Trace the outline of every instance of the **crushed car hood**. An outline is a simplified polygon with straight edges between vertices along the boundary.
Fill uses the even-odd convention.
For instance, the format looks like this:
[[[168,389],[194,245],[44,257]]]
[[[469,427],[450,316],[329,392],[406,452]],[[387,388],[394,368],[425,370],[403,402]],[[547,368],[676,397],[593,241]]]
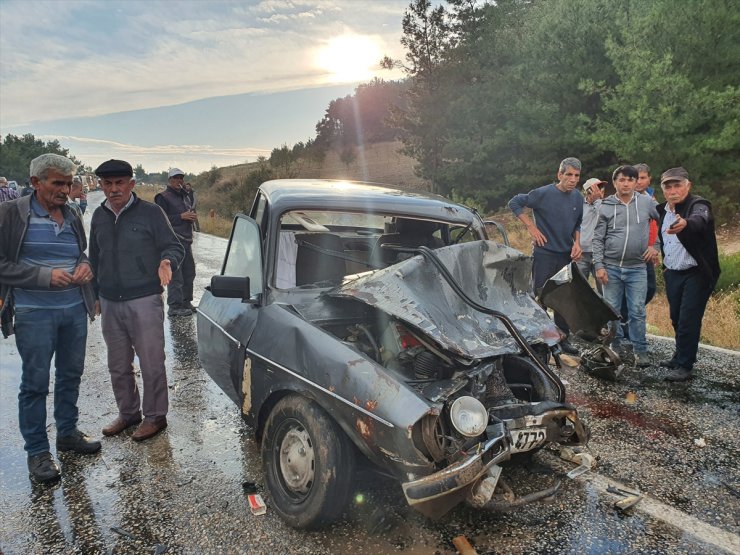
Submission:
[[[477,311],[464,302],[450,287],[434,266],[418,255],[387,268],[361,275],[326,293],[331,296],[357,299],[405,322],[446,350],[468,359],[479,359],[520,352],[520,347],[497,318]],[[434,251],[466,294],[479,304],[507,315],[530,343],[546,343],[552,346],[560,340],[561,334],[547,314],[530,295],[531,259],[518,251],[489,241],[476,241],[441,248]]]

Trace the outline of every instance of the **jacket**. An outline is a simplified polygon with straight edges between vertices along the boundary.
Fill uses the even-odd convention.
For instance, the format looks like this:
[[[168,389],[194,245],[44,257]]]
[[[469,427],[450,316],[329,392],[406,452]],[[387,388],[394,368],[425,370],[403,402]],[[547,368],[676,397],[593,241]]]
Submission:
[[[169,186],[165,190],[155,196],[154,200],[157,205],[161,207],[175,232],[180,240],[191,244],[193,240],[193,222],[181,218],[182,213],[190,211],[192,207],[190,203],[190,199],[184,189],[177,190]]]
[[[657,220],[658,214],[653,200],[646,195],[634,193],[628,204],[624,204],[614,195],[608,197],[602,201],[592,243],[594,265],[595,269],[602,269],[607,265],[622,267],[638,267],[646,264],[642,256],[648,247],[649,233],[649,223],[651,218]]]
[[[22,246],[29,224],[32,194],[20,198],[0,204],[0,323],[4,338],[13,334],[13,324],[14,312],[12,292],[14,286],[51,288],[52,268],[32,266],[18,263]],[[76,217],[72,224],[81,254],[78,263],[90,263],[84,252],[87,247],[87,241],[82,221]],[[80,286],[84,303],[91,321],[94,320],[95,297],[92,282]],[[70,209],[64,205],[62,209],[66,217]]]
[[[103,203],[94,212],[91,220],[90,259],[95,276],[94,283],[96,296],[112,301],[125,301],[164,292],[157,271],[162,260],[169,259],[173,272],[182,264],[185,252],[161,208],[151,203],[141,200],[133,193],[134,198],[132,204],[123,210],[118,217]]]
[[[696,195],[689,194],[684,202],[676,205],[675,210],[681,217],[687,221],[687,225],[677,236],[682,245],[697,262],[699,269],[708,280],[713,289],[721,273],[715,231],[714,220],[712,215],[710,202]],[[662,203],[656,207],[659,214],[659,224],[658,229],[662,230],[663,223],[666,212],[666,203]]]

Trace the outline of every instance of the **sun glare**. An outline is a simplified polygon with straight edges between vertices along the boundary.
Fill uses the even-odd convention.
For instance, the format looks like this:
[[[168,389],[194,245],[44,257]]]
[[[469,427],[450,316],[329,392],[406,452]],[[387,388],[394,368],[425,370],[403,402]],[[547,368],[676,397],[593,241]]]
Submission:
[[[358,35],[342,35],[329,40],[326,46],[320,49],[317,56],[317,65],[330,74],[330,79],[335,82],[349,82],[366,80],[372,77],[373,70],[378,66],[381,56],[379,47],[370,37]]]

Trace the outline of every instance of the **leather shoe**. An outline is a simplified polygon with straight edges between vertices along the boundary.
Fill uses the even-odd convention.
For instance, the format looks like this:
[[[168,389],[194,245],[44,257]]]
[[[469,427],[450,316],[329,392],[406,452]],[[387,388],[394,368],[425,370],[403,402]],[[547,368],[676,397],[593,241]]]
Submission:
[[[673,371],[667,374],[664,378],[664,380],[672,382],[683,382],[689,380],[693,378],[692,370],[678,366],[676,366]]]
[[[560,343],[560,347],[563,352],[569,355],[579,355],[581,352],[566,339]]]
[[[61,474],[58,466],[50,452],[45,452],[34,455],[28,457],[27,462],[30,477],[44,483],[48,483],[53,482],[59,479]]]
[[[167,427],[166,417],[158,417],[154,418],[145,418],[132,435],[132,439],[136,441],[142,441],[150,438],[156,435]]]
[[[673,369],[677,368],[679,366],[678,365],[675,359],[671,358],[671,359],[662,360],[659,362],[659,366],[664,368]]]
[[[77,429],[73,434],[66,436],[57,436],[56,443],[57,451],[72,451],[79,454],[91,454],[100,451],[101,445],[100,441],[93,440],[88,436]]]
[[[107,426],[102,429],[102,434],[105,436],[113,436],[117,435],[121,433],[126,429],[132,426],[140,423],[142,419],[140,415],[139,416],[129,420],[125,419],[120,415]]]

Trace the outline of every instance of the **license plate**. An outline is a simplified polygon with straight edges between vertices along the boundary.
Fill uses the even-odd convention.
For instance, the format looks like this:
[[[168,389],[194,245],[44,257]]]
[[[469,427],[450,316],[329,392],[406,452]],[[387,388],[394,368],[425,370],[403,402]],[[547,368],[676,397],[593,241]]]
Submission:
[[[530,428],[522,430],[515,430],[511,432],[512,440],[512,444],[510,452],[515,453],[529,451],[544,444],[546,441],[546,432],[545,428]]]

